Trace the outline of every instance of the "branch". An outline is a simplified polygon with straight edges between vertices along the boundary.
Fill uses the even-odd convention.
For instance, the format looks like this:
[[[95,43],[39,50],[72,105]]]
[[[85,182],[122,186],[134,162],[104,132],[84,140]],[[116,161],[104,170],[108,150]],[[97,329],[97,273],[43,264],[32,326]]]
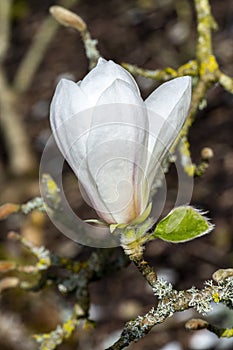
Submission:
[[[220,338],[232,338],[233,336],[233,328],[226,328],[220,327],[213,325],[208,322],[201,319],[190,319],[185,325],[186,329],[194,331],[202,329],[206,329],[218,336]]]
[[[199,176],[203,174],[208,166],[208,162],[203,162],[198,166],[191,163],[186,164],[186,159],[190,159],[191,155],[189,149],[188,136],[189,130],[195,119],[196,115],[207,92],[215,83],[220,83],[224,89],[233,94],[233,79],[220,71],[218,64],[212,50],[212,37],[211,30],[217,28],[217,25],[211,14],[211,9],[209,4],[209,0],[194,0],[197,17],[197,31],[198,35],[196,53],[196,59],[188,62],[181,66],[176,70],[170,67],[165,68],[161,70],[149,70],[141,68],[125,63],[122,64],[129,72],[135,75],[140,75],[144,77],[160,81],[164,81],[181,76],[188,75],[195,77],[193,81],[194,85],[190,110],[183,128],[177,138],[171,149],[171,153],[173,153],[181,140],[180,151],[181,156],[185,165],[184,169],[188,175],[193,176],[194,174]],[[169,160],[164,169],[167,172],[169,164]]]
[[[128,265],[129,260],[123,253],[112,259],[112,249],[102,249],[92,252],[88,259],[82,262],[63,258],[56,255],[43,247],[36,247],[24,237],[14,232],[10,232],[8,238],[18,241],[33,255],[37,258],[35,265],[25,266],[17,264],[11,261],[0,261],[0,273],[3,274],[10,272],[11,274],[16,273],[18,277],[5,277],[0,280],[0,292],[10,288],[18,288],[28,291],[38,291],[43,289],[48,283],[55,285],[59,292],[63,295],[71,295],[75,298],[75,302],[73,314],[64,324],[60,325],[50,333],[36,335],[35,338],[40,345],[40,350],[51,350],[56,348],[56,346],[72,335],[73,332],[79,323],[80,319],[86,320],[86,324],[91,324],[88,317],[90,303],[88,287],[91,281],[95,281],[120,269]],[[25,274],[30,278],[25,279]],[[64,279],[64,270],[66,276]],[[21,273],[23,279],[21,282]]]
[[[31,150],[30,146],[30,142],[22,120],[23,119],[20,110],[21,106],[19,100],[12,90],[7,81],[3,69],[0,65],[0,89],[1,93],[0,96],[1,118],[1,123],[9,157],[9,164],[11,171],[14,175],[20,175],[32,172],[35,167],[36,162]],[[0,38],[2,37],[0,32]],[[0,20],[1,23],[1,17]]]
[[[230,77],[226,75],[220,71],[219,74],[219,82],[225,90],[231,93],[232,95],[233,93],[233,78]]]
[[[217,28],[217,25],[211,13],[211,9],[209,4],[209,0],[194,0],[197,17],[197,34],[198,32],[197,47],[196,52],[198,61],[200,62],[204,62],[211,54],[212,56],[212,39],[211,30]]]
[[[152,308],[149,312],[142,316],[139,316],[131,321],[127,322],[118,341],[106,350],[122,350],[133,342],[136,342],[145,336],[156,325],[163,323],[167,318],[172,316],[174,313],[186,310],[192,308],[196,309],[196,311],[204,315],[211,310],[211,303],[212,301],[216,302],[216,296],[218,296],[217,302],[221,301],[227,305],[230,301],[232,305],[232,298],[233,278],[230,277],[218,283],[215,286],[212,281],[206,281],[203,289],[198,289],[194,287],[187,290],[179,291],[173,289],[172,285],[160,279],[158,279],[153,288],[154,294],[158,297],[159,301],[158,305]]]
[[[20,212],[26,215],[30,213],[32,211],[36,209],[42,212],[46,212],[45,205],[42,198],[40,197],[36,197],[26,203],[21,205],[19,204],[11,203],[7,203],[1,206],[0,207],[0,221],[5,219],[9,217],[11,215],[15,213]]]
[[[0,3],[0,38],[1,36],[0,45],[0,65],[4,60],[9,46],[10,36],[10,20],[9,20],[12,1],[13,0],[1,0]]]
[[[40,344],[39,349],[40,350],[51,350],[56,349],[56,347],[62,343],[71,336],[79,324],[80,322],[84,317],[84,313],[82,309],[78,304],[75,304],[71,317],[66,320],[62,325],[58,325],[56,329],[53,331],[49,333],[41,334],[37,334],[32,337],[36,340],[36,342]]]
[[[35,74],[40,64],[44,57],[46,50],[47,50],[59,27],[58,23],[56,23],[49,15],[43,22],[40,27],[35,36],[30,47],[24,57],[16,73],[13,85],[14,89],[19,93],[23,93],[28,89],[31,84]],[[69,8],[73,6],[79,0],[62,0],[58,3],[62,4],[66,4],[66,7]]]
[[[58,24],[49,17],[44,20],[38,31],[29,49],[18,68],[13,85],[10,85],[4,73],[4,69],[0,65],[0,87],[1,93],[0,97],[1,115],[2,127],[9,156],[9,163],[11,171],[14,175],[21,175],[32,172],[36,166],[36,161],[30,147],[30,141],[24,125],[21,113],[21,106],[19,98],[19,94],[24,93],[29,87],[49,45],[55,34],[58,28]],[[10,26],[10,18],[11,0],[1,0],[0,5],[0,64],[3,64],[9,44]],[[66,4],[70,8],[77,0],[60,0],[61,4]]]
[[[126,63],[122,63],[122,66],[130,72],[131,74],[136,75],[140,75],[146,78],[148,78],[159,81],[167,81],[173,78],[174,78],[186,75],[195,76],[197,75],[197,68],[198,70],[197,61],[193,60],[181,66],[176,70],[170,67],[165,68],[161,70],[160,69],[154,70],[149,70],[137,67],[137,66]]]
[[[89,68],[91,69],[96,66],[98,60],[100,56],[100,54],[97,48],[98,41],[94,39],[92,39],[91,35],[87,28],[86,24],[82,18],[76,14],[60,6],[54,6],[50,7],[50,12],[55,19],[62,25],[70,27],[76,30],[80,33],[84,46],[87,58],[88,58],[89,62]]]

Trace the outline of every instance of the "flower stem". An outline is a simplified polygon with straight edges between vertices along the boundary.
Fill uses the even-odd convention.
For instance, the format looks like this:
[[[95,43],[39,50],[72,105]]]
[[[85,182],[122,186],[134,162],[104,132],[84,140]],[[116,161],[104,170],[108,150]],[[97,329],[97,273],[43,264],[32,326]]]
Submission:
[[[128,227],[123,230],[121,234],[121,245],[125,253],[134,264],[146,280],[151,287],[153,287],[157,280],[157,274],[153,269],[143,257],[144,245],[149,240],[150,236],[149,227],[150,229],[152,222],[150,218],[141,225],[133,227]]]

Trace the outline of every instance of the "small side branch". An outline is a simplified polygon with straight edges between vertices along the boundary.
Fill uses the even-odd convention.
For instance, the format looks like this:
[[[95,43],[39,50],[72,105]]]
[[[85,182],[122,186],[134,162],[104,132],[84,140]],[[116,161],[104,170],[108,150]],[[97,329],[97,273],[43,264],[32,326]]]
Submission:
[[[71,336],[77,327],[80,322],[84,317],[84,313],[82,309],[79,305],[80,304],[75,304],[71,317],[66,320],[63,324],[57,326],[57,328],[53,331],[49,333],[43,334],[37,334],[33,336],[33,337],[39,345],[39,350],[53,350],[65,340],[71,337]]]
[[[89,32],[86,24],[82,18],[73,12],[66,9],[61,6],[53,6],[51,7],[50,8],[50,12],[55,19],[62,25],[70,27],[76,30],[80,33],[84,46],[86,54],[87,59],[88,57],[89,63],[89,68],[91,69],[95,67],[100,56],[100,54],[97,48],[98,41],[94,39],[92,39],[90,32]]]
[[[184,145],[188,161],[191,155],[188,148],[188,136],[189,130],[195,119],[196,115],[207,92],[215,83],[220,83],[225,90],[233,94],[233,78],[228,76],[220,71],[218,64],[212,50],[212,35],[211,31],[217,27],[217,25],[212,15],[209,0],[194,0],[197,19],[197,32],[196,59],[190,61],[182,65],[177,70],[169,67],[163,69],[151,70],[144,69],[127,63],[121,65],[134,75],[138,75],[158,81],[166,81],[180,76],[189,75],[193,77],[193,85],[194,85],[190,110],[184,126],[172,147],[171,152],[172,154],[181,141],[180,149],[184,150],[183,144]],[[198,166],[196,166],[189,163],[185,169],[188,175],[192,176],[196,175],[200,176],[204,173],[209,163],[205,161]]]
[[[0,66],[0,92],[1,90],[0,98],[1,120],[1,125],[3,132],[4,137],[7,147],[9,158],[9,165],[11,172],[15,175],[21,175],[26,173],[30,173],[35,167],[36,162],[31,150],[29,139],[22,119],[21,107],[20,102],[18,96],[14,93],[12,89],[8,84],[7,80],[5,76],[3,67]],[[0,38],[2,37],[0,32]],[[1,23],[1,17],[0,20]]]
[[[2,63],[5,58],[9,46],[10,36],[10,19],[9,21],[11,7],[12,3],[12,0],[1,0],[0,3],[0,34],[1,38],[0,43],[0,64]]]
[[[190,319],[185,325],[186,329],[194,331],[204,329],[206,329],[218,336],[220,338],[232,338],[233,336],[233,328],[227,328],[219,327],[208,322],[204,320],[200,319]]]
[[[145,336],[155,326],[164,322],[167,318],[172,316],[174,313],[192,308],[201,314],[204,315],[211,310],[211,301],[217,302],[222,301],[227,304],[232,297],[233,277],[224,280],[215,285],[212,281],[207,281],[202,289],[198,289],[194,287],[187,290],[179,291],[173,289],[172,285],[160,279],[158,279],[153,289],[155,296],[157,296],[159,300],[158,305],[152,308],[149,312],[142,316],[139,316],[131,321],[127,322],[118,341],[106,350],[122,350],[133,342],[136,342]],[[232,335],[232,329],[219,329],[222,335],[228,336],[228,337]]]
[[[197,30],[198,34],[197,45],[197,59],[201,62],[205,61],[212,53],[212,39],[211,30],[217,28],[216,22],[215,22],[213,16],[212,18],[211,11],[209,1],[210,0],[194,0],[197,17]]]
[[[53,20],[49,15],[43,22],[40,27],[33,39],[32,43],[25,55],[17,70],[14,81],[13,86],[14,90],[20,93],[24,93],[28,89],[31,84],[37,70],[40,64],[44,57],[46,50],[47,50],[59,27],[58,23]],[[66,1],[64,0],[60,0],[60,5],[66,4],[66,7],[69,8],[73,6],[79,0],[70,0]]]

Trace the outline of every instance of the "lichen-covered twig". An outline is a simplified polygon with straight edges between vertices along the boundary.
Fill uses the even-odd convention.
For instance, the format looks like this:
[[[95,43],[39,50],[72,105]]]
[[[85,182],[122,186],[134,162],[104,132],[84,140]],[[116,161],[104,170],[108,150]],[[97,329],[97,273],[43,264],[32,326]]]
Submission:
[[[165,69],[150,70],[142,68],[137,67],[137,66],[126,63],[122,63],[122,66],[130,72],[131,74],[136,75],[140,75],[146,78],[148,78],[159,81],[166,81],[170,79],[185,75],[196,76],[198,72],[198,66],[196,61],[192,60],[181,66],[176,70],[173,68],[169,67],[163,68]]]
[[[7,218],[8,217],[13,214],[16,213],[20,212],[26,215],[36,209],[42,212],[46,212],[45,204],[42,198],[40,197],[36,197],[24,204],[7,203],[1,206],[0,207],[0,221]]]
[[[208,322],[204,320],[200,319],[190,319],[185,325],[186,329],[191,330],[193,331],[202,329],[206,329],[215,334],[220,338],[229,338],[233,337],[233,327],[231,328],[227,328],[219,327]]]
[[[134,230],[133,232],[132,227],[124,230],[126,238],[121,240],[122,247],[131,260],[152,288],[154,294],[158,299],[158,304],[143,316],[139,316],[134,320],[127,322],[118,341],[106,350],[120,350],[125,348],[132,342],[136,342],[147,334],[154,326],[163,322],[177,312],[193,308],[198,312],[203,315],[207,314],[211,309],[211,302],[217,303],[221,302],[231,309],[233,308],[233,269],[218,270],[213,275],[213,280],[206,281],[202,290],[195,287],[185,290],[179,291],[173,288],[172,284],[167,282],[161,278],[157,278],[156,272],[154,270],[143,257],[143,246],[145,243],[147,235],[145,234],[131,242],[130,239],[137,237],[137,230],[140,232],[140,228]],[[219,336],[232,337],[233,333],[232,329],[224,329],[212,326],[203,321],[202,325],[208,325],[205,327],[214,332]],[[203,158],[208,154],[210,150],[204,150],[203,154]]]
[[[39,350],[53,350],[65,340],[69,338],[75,330],[78,325],[80,322],[84,317],[84,313],[82,309],[79,305],[80,304],[76,304],[73,309],[73,312],[70,318],[69,318],[62,324],[57,326],[57,328],[53,331],[49,333],[41,334],[37,334],[33,336],[37,343],[39,343]]]
[[[9,232],[9,238],[20,242],[30,253],[36,257],[36,264],[23,266],[11,261],[0,261],[0,273],[5,276],[6,272],[17,273],[17,277],[3,277],[0,281],[0,292],[10,288],[18,287],[23,290],[37,291],[42,289],[49,283],[54,285],[62,295],[66,294],[73,295],[76,301],[71,318],[51,332],[46,334],[35,335],[35,338],[40,344],[40,350],[50,350],[55,349],[57,345],[61,343],[70,336],[79,323],[80,319],[84,319],[88,322],[89,305],[90,305],[88,286],[90,282],[99,279],[103,276],[110,274],[126,266],[129,262],[128,258],[123,254],[119,254],[112,258],[112,249],[102,249],[92,252],[87,260],[82,262],[60,257],[54,254],[44,247],[36,247],[24,237],[14,232]],[[66,278],[58,272],[61,270],[66,272]],[[25,273],[29,278],[28,282]],[[21,281],[21,272],[23,278]],[[56,272],[53,271],[56,267]]]
[[[50,12],[55,19],[61,24],[65,26],[68,26],[78,31],[79,31],[80,34],[83,41],[84,46],[86,54],[87,59],[88,57],[89,63],[89,68],[92,69],[97,63],[98,59],[100,56],[100,54],[97,48],[98,41],[96,39],[92,39],[90,32],[89,32],[86,24],[82,18],[76,14],[60,6],[54,6],[50,7]]]
[[[211,308],[210,302],[223,303],[232,309],[233,303],[233,276],[232,269],[222,270],[217,270],[213,276],[214,281],[207,281],[202,289],[198,289],[194,287],[187,290],[177,291],[171,284],[157,277],[156,274],[142,256],[136,256],[133,254],[130,258],[148,282],[159,301],[157,306],[153,307],[150,311],[143,316],[139,316],[134,320],[127,322],[119,340],[111,347],[107,350],[118,350],[123,349],[131,343],[137,341],[146,335],[154,326],[163,322],[166,318],[170,317],[176,312],[185,310],[190,308],[194,308],[201,314],[206,314]],[[40,350],[50,350],[55,349],[57,345],[70,336],[78,324],[80,319],[88,319],[89,301],[88,285],[90,281],[98,279],[109,272],[108,265],[115,269],[121,268],[127,264],[127,259],[119,260],[118,257],[114,264],[107,263],[112,254],[111,250],[101,250],[97,252],[93,252],[87,261],[83,262],[73,262],[72,260],[60,258],[45,249],[37,248],[24,238],[16,234],[11,233],[11,237],[18,240],[37,257],[38,261],[36,264],[37,271],[46,272],[46,277],[45,282],[50,281],[56,285],[61,293],[71,293],[75,295],[77,300],[72,316],[63,324],[58,326],[55,330],[48,334],[36,335],[35,338],[40,344]],[[20,278],[11,277],[9,284],[6,279],[2,279],[2,286],[8,285],[2,289],[18,287],[26,289],[28,284],[20,282]],[[48,270],[51,266],[55,266],[65,268],[71,272],[70,277],[63,279]],[[208,326],[207,328],[218,335],[228,337],[232,336],[232,329],[224,329],[212,326]],[[0,270],[3,272],[16,267],[6,262],[4,268],[4,263],[0,264]],[[21,271],[30,273],[30,269]]]
[[[202,289],[198,289],[194,287],[187,290],[178,291],[173,288],[171,284],[158,278],[153,288],[155,296],[157,296],[159,300],[157,306],[153,307],[149,312],[142,316],[139,316],[131,321],[127,322],[118,341],[106,350],[119,350],[123,349],[133,342],[136,342],[145,336],[154,326],[164,322],[167,318],[172,316],[174,313],[192,308],[196,309],[197,312],[204,315],[211,310],[211,302],[217,302],[221,301],[227,305],[232,304],[233,302],[233,294],[232,290],[233,286],[233,278],[230,277],[215,284],[211,281],[207,281]]]
[[[160,70],[149,70],[141,68],[125,63],[122,64],[128,71],[135,75],[139,75],[159,81],[166,81],[170,79],[185,75],[189,75],[196,79],[193,80],[194,85],[190,110],[184,126],[171,149],[172,154],[180,141],[181,145],[179,148],[180,154],[184,164],[186,164],[186,160],[190,158],[188,135],[189,130],[195,119],[196,114],[200,107],[202,101],[205,97],[207,91],[216,83],[220,83],[224,89],[233,94],[233,78],[226,75],[220,70],[217,62],[212,50],[212,36],[211,31],[217,27],[211,12],[209,0],[194,0],[197,17],[197,37],[196,58],[188,62],[176,69],[168,67]],[[199,176],[203,174],[207,168],[207,162],[200,167],[189,163],[185,169],[189,176],[197,175]]]

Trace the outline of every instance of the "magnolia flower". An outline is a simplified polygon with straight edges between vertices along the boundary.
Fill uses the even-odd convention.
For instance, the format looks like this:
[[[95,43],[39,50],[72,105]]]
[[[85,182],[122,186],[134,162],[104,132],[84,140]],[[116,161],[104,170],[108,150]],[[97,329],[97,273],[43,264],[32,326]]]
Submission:
[[[54,137],[60,150],[78,178],[82,193],[90,205],[94,207],[99,217],[107,224],[123,224],[134,223],[149,214],[150,191],[154,180],[160,169],[160,164],[166,156],[177,135],[182,127],[188,112],[191,96],[191,78],[187,76],[174,79],[161,85],[144,102],[134,78],[125,69],[111,61],[100,58],[96,67],[81,81],[77,83],[64,79],[59,82],[54,95],[51,106],[51,125]]]

